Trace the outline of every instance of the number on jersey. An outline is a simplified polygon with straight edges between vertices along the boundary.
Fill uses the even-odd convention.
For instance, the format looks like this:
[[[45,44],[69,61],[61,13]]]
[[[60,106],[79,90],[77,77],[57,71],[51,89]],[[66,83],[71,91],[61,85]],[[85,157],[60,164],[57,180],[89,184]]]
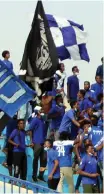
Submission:
[[[58,146],[57,149],[59,158],[61,156],[65,156],[65,151],[64,146]]]

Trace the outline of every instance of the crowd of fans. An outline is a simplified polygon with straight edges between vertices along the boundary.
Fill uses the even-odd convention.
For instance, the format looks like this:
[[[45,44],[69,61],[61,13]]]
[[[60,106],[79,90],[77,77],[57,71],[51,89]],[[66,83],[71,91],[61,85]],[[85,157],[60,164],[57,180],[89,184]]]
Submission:
[[[103,193],[103,144],[104,140],[103,131],[103,71],[104,57],[101,59],[102,63],[97,69],[95,77],[95,82],[93,85],[88,81],[84,81],[83,89],[80,89],[78,76],[79,70],[77,66],[72,67],[72,75],[67,78],[67,96],[64,91],[64,81],[66,77],[64,63],[58,64],[58,68],[54,76],[53,86],[53,90],[45,93],[42,97],[41,103],[38,107],[35,101],[29,102],[27,111],[25,111],[30,113],[23,116],[23,109],[26,109],[26,105],[20,109],[19,114],[17,113],[8,123],[6,130],[5,150],[7,154],[7,158],[5,165],[8,169],[11,176],[25,180],[27,176],[27,164],[26,147],[30,147],[34,151],[33,162],[33,171],[32,178],[34,182],[38,182],[40,180],[45,182],[44,175],[45,170],[48,169],[48,187],[54,190],[63,191],[63,187],[64,179],[66,179],[69,189],[69,193],[78,193],[81,183],[83,187],[83,193]],[[10,69],[13,69],[12,63],[9,60],[10,55],[9,51],[4,51],[2,55],[5,63]],[[78,174],[76,185],[74,183],[73,174]],[[66,111],[66,100],[70,106],[68,111]],[[38,171],[39,159],[40,163],[39,176]],[[28,143],[26,143],[26,138],[28,138]],[[13,168],[14,170],[14,176],[13,173]]]

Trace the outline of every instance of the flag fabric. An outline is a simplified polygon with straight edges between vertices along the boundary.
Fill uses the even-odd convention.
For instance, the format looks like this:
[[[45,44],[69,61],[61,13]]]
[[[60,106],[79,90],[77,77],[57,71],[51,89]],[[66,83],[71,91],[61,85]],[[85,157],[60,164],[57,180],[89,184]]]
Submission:
[[[21,65],[21,69],[19,74],[21,77],[21,79],[24,75],[24,80],[33,88],[36,90],[37,94],[37,96],[41,96],[45,91],[49,91],[53,89],[52,88],[53,76],[57,68],[58,60],[56,48],[55,44],[52,37],[46,16],[44,10],[43,6],[41,1],[38,1],[33,20],[31,29],[26,43],[22,60]]]
[[[33,20],[31,29],[28,37],[26,43],[22,60],[21,65],[21,69],[19,74],[22,79],[24,76],[24,79],[30,86],[36,90],[37,94],[37,96],[41,96],[45,91],[49,91],[53,89],[52,88],[53,76],[57,68],[58,60],[56,48],[55,44],[53,40],[52,35],[50,31],[49,25],[45,14],[43,6],[41,1],[38,1],[35,12]]]
[[[88,36],[87,32],[84,31],[83,25],[80,25],[72,21],[60,17],[47,14],[46,17],[47,17],[50,28],[50,30],[52,34],[57,50],[58,56],[60,60],[64,60],[69,58],[75,60],[84,60],[88,62],[90,61],[89,56],[86,47],[87,40]]]
[[[15,113],[19,110],[22,105],[33,99],[36,93],[36,92],[31,89],[21,80],[16,76],[15,75],[1,60],[0,62],[0,110],[4,111],[8,116],[13,117]]]
[[[1,110],[0,111],[0,136],[3,129],[4,129],[8,122],[10,118],[8,115]]]

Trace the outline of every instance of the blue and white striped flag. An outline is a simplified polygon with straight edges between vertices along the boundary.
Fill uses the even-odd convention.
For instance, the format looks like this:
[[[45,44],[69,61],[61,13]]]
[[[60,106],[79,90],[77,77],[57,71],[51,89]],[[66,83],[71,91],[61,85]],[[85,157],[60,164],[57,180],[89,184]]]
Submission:
[[[84,60],[88,62],[89,62],[89,56],[86,47],[87,40],[88,36],[87,32],[84,31],[83,25],[80,25],[76,23],[71,21],[64,18],[59,17],[47,14],[47,18],[50,28],[52,34],[57,50],[59,59],[61,60],[70,59],[72,58],[74,60]]]

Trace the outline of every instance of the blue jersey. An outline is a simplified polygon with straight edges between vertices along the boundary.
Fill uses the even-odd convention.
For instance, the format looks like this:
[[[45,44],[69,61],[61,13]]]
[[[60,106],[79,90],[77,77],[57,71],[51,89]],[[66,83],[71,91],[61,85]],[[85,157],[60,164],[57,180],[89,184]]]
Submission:
[[[73,120],[75,120],[75,110],[71,109],[65,113],[62,120],[59,130],[59,134],[60,133],[64,131],[71,132],[72,119]]]
[[[66,140],[64,141],[55,141],[53,144],[54,149],[57,150],[58,154],[59,162],[59,166],[62,167],[72,167],[72,150],[74,141]]]
[[[13,70],[13,65],[11,61],[7,60],[3,60],[3,61],[7,67],[11,70]]]
[[[97,173],[97,162],[96,158],[92,155],[88,155],[86,154],[81,161],[80,166],[79,168],[83,171],[91,174],[96,173]],[[97,178],[91,178],[86,176],[82,176],[82,184],[96,184],[97,182]]]
[[[92,142],[92,143],[94,146],[99,142],[103,135],[103,132],[99,126],[92,126],[92,128],[90,134],[89,135],[91,136],[89,136]]]
[[[48,115],[60,113],[61,114],[57,114],[59,115],[54,118],[53,117],[50,124],[50,128],[53,129],[58,129],[59,128],[63,117],[65,112],[65,110],[64,106],[60,106],[56,105],[57,106],[52,107],[48,114]]]
[[[102,149],[101,149],[98,151],[97,152],[98,161],[103,161],[104,149],[103,147]],[[103,143],[104,145],[104,136],[103,136],[98,143],[94,146],[95,148]]]
[[[57,160],[58,160],[58,155],[56,151],[52,148],[48,150],[47,153],[47,158],[48,172],[48,177],[50,175],[54,167],[54,161]],[[58,165],[56,172],[55,170],[55,172],[53,176],[53,178],[60,178],[60,169]]]
[[[69,94],[68,94],[70,99],[75,99],[76,100],[77,99],[77,95],[79,90],[79,80],[77,76],[73,75],[69,77],[68,76],[67,83],[67,87],[69,87]]]

